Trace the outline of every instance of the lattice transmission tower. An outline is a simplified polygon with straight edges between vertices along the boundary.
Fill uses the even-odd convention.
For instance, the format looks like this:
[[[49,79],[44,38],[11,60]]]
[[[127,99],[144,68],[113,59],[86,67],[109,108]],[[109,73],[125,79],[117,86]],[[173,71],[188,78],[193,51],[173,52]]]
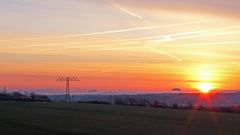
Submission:
[[[67,102],[71,102],[70,87],[70,82],[75,81],[79,81],[78,77],[59,77],[58,76],[57,81],[61,81],[66,82],[66,88],[65,101]]]

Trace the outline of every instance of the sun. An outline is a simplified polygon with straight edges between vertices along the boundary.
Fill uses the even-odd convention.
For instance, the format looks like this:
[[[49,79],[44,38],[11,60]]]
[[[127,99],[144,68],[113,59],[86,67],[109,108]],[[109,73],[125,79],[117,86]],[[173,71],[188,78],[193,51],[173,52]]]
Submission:
[[[197,84],[197,87],[202,93],[206,93],[210,92],[213,88],[213,87],[212,83],[208,82],[200,82]]]
[[[194,88],[198,89],[201,93],[208,93],[212,90],[216,88],[216,83],[213,82],[215,82],[217,78],[216,77],[216,71],[214,67],[206,65],[201,65],[203,66],[195,67],[191,72],[193,80],[195,80],[194,84],[193,82]]]

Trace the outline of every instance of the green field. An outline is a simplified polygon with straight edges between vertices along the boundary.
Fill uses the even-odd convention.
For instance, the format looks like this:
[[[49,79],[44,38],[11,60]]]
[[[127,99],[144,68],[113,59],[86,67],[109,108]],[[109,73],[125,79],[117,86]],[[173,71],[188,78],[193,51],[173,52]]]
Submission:
[[[193,135],[240,135],[240,114],[234,114],[210,112],[205,112],[181,110],[165,109],[145,107],[136,107],[120,106],[106,105],[84,104],[44,103],[27,103],[5,102],[0,102],[0,135],[180,135],[184,134]]]

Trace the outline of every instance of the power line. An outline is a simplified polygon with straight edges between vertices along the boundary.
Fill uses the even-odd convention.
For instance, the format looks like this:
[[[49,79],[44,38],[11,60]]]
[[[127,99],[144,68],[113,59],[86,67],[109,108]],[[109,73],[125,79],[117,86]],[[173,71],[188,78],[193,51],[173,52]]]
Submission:
[[[71,102],[70,89],[70,82],[73,81],[79,81],[78,77],[59,77],[58,76],[57,81],[61,81],[66,82],[66,88],[65,101],[67,102]]]

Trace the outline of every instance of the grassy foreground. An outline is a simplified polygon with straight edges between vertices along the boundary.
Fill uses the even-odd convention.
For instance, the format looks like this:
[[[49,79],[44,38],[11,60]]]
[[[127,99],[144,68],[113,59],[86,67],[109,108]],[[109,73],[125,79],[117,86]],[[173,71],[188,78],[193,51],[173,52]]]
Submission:
[[[182,135],[186,134],[191,135],[240,135],[240,114],[233,114],[210,112],[204,112],[194,111],[165,109],[142,107],[133,107],[121,106],[105,105],[83,104],[46,103],[27,103],[5,102],[0,102],[0,134],[3,135]]]

